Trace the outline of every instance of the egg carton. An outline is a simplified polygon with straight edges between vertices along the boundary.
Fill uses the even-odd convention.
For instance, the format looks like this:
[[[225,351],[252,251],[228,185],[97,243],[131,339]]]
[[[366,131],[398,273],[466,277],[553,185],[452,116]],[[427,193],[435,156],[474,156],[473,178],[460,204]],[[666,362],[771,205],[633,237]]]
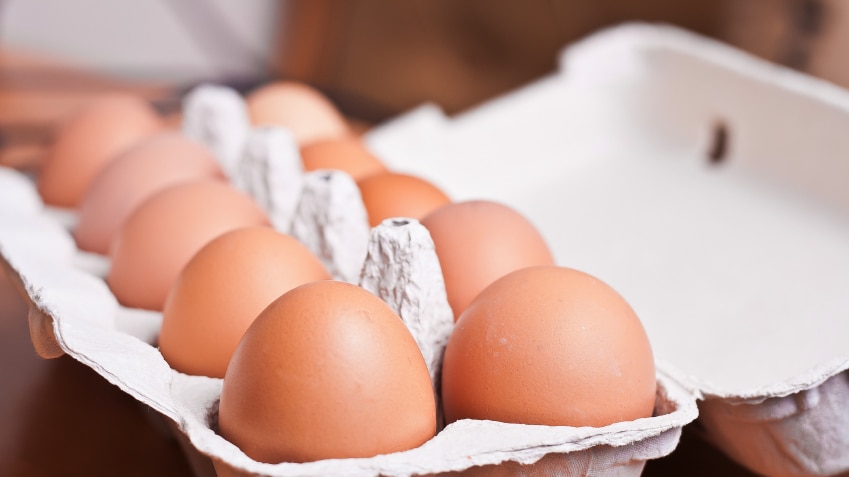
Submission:
[[[693,399],[666,375],[659,372],[655,416],[633,422],[621,423],[600,429],[516,425],[491,422],[463,421],[450,425],[424,446],[398,455],[271,466],[254,462],[213,432],[221,380],[183,375],[169,368],[154,346],[162,318],[161,313],[121,306],[102,281],[110,265],[107,257],[78,250],[70,234],[76,222],[75,211],[43,206],[29,178],[11,170],[0,170],[0,258],[18,289],[30,302],[29,318],[32,340],[39,355],[48,358],[68,354],[89,366],[110,381],[160,413],[166,428],[174,432],[198,475],[348,475],[513,474],[550,471],[565,475],[638,475],[646,460],[669,454],[677,443],[682,426],[696,417]],[[344,173],[325,171],[304,174],[292,136],[280,128],[250,128],[242,98],[228,88],[205,84],[186,97],[183,133],[211,147],[234,186],[250,194],[269,214],[273,227],[296,236],[320,257],[335,278],[358,283],[390,303],[411,331],[423,353],[436,389],[442,353],[453,323],[432,241],[424,228],[414,219],[393,219],[370,231],[354,182]]]
[[[849,383],[846,372],[849,362],[849,202],[849,93],[834,85],[761,60],[726,45],[665,25],[625,24],[593,35],[562,51],[557,71],[513,92],[450,118],[434,105],[425,105],[371,131],[364,139],[389,167],[431,179],[456,200],[483,198],[502,201],[526,215],[549,241],[557,262],[596,275],[621,292],[643,321],[661,368],[698,398],[700,432],[731,458],[755,472],[767,476],[835,475],[849,471]]]
[[[840,155],[849,145],[845,132],[849,108],[846,92],[828,84],[758,60],[733,49],[671,27],[648,25],[626,25],[597,34],[563,51],[558,72],[451,119],[429,104],[374,130],[364,139],[392,169],[418,174],[442,186],[454,199],[492,198],[512,205],[534,221],[552,246],[558,262],[596,274],[619,290],[640,314],[658,356],[660,388],[674,390],[679,384],[698,400],[705,435],[738,462],[764,475],[832,475],[848,470],[845,404],[847,357],[840,340],[847,303],[847,162]],[[501,451],[480,451],[494,459],[469,467],[466,472],[522,472],[533,461],[563,470],[591,450],[593,463],[612,462],[605,450],[621,456],[640,446],[631,444],[583,441],[588,447],[507,457]],[[43,355],[67,352],[85,362],[57,333],[69,318],[32,313],[34,343]],[[30,248],[70,250],[73,242],[51,243],[46,234],[56,223],[35,224]],[[675,409],[681,426],[692,417],[685,399]],[[188,426],[172,413],[153,406],[185,433]],[[143,391],[121,387],[145,403]],[[632,454],[632,471],[647,454]],[[193,450],[201,448],[188,432],[185,439]],[[84,301],[66,292],[57,299]],[[225,466],[253,471],[227,460]],[[121,381],[105,371],[98,371],[113,382]],[[130,337],[135,330],[117,329]]]
[[[90,269],[90,257],[76,249],[66,225],[42,205],[29,179],[13,171],[0,169],[0,258],[15,287],[30,303],[29,321],[32,340],[38,354],[46,358],[67,354],[88,366],[133,397],[159,412],[177,435],[198,475],[283,476],[323,475],[386,476],[515,473],[549,471],[564,475],[639,475],[646,460],[668,455],[677,444],[682,426],[696,417],[696,406],[689,393],[663,373],[658,373],[658,390],[654,416],[599,428],[580,428],[508,424],[489,421],[463,420],[449,425],[421,447],[404,452],[359,459],[334,459],[302,464],[267,464],[254,461],[215,432],[217,405],[223,380],[182,374],[170,368],[154,344],[161,313],[121,307],[100,276]],[[423,353],[434,381],[453,321],[434,248],[426,229],[413,219],[389,219],[371,231],[359,283],[386,301],[408,325]]]

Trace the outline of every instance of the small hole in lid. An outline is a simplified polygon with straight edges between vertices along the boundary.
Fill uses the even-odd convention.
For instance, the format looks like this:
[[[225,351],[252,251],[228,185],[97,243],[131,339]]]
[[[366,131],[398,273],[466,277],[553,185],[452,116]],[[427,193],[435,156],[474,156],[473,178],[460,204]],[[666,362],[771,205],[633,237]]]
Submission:
[[[398,226],[398,227],[407,225],[411,222],[407,219],[399,218],[397,219],[391,219],[391,224],[394,226]]]
[[[729,145],[729,130],[725,122],[721,120],[715,123],[713,127],[711,143],[707,154],[710,164],[720,164],[727,158]]]

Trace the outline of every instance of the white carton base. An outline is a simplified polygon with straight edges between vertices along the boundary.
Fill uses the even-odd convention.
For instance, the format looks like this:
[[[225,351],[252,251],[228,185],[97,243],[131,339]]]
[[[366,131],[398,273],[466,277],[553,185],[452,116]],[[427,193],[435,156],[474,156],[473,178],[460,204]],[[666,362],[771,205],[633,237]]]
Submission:
[[[67,354],[82,362],[131,395],[160,413],[185,435],[180,437],[182,443],[191,442],[189,456],[195,468],[209,468],[203,462],[210,457],[219,475],[350,475],[355,476],[440,474],[447,472],[466,472],[481,466],[492,466],[507,462],[538,470],[556,467],[560,473],[563,461],[569,461],[568,476],[599,475],[638,475],[645,461],[667,455],[677,444],[682,426],[696,417],[695,402],[683,388],[661,373],[658,377],[659,389],[655,416],[600,428],[579,428],[517,425],[486,421],[463,420],[450,425],[423,446],[409,451],[366,459],[328,460],[303,464],[266,464],[255,462],[214,432],[214,417],[222,380],[181,374],[171,369],[156,349],[137,338],[104,326],[96,312],[86,319],[75,317],[71,311],[74,306],[41,292],[57,286],[44,287],[30,278],[56,274],[58,281],[79,277],[75,269],[57,267],[54,263],[11,259],[4,255],[4,264],[16,287],[26,290],[30,303],[31,335],[37,350],[46,358]],[[75,299],[97,302],[102,289],[94,285]]]
[[[195,469],[208,471],[210,461],[219,475],[317,476],[330,475],[361,476],[402,476],[473,472],[484,476],[493,465],[502,473],[502,463],[522,471],[553,471],[563,475],[638,475],[646,461],[667,455],[676,447],[682,427],[696,418],[697,410],[692,395],[663,373],[658,373],[658,392],[654,416],[597,428],[508,424],[490,421],[463,420],[450,424],[422,446],[408,451],[360,459],[332,459],[300,464],[291,463],[271,464],[256,462],[215,432],[217,409],[222,383],[221,379],[185,375],[172,369],[153,345],[161,314],[121,307],[99,275],[80,268],[77,250],[66,248],[56,255],[42,254],[27,238],[39,234],[43,243],[66,244],[70,233],[63,227],[44,227],[55,219],[39,211],[0,223],[0,261],[15,287],[28,299],[31,338],[39,355],[48,358],[67,353],[160,414],[171,422]],[[415,219],[389,220],[373,230],[364,275],[377,294],[395,298],[425,354],[436,366],[453,323],[431,239]],[[427,319],[429,314],[447,316],[448,324],[416,322]]]

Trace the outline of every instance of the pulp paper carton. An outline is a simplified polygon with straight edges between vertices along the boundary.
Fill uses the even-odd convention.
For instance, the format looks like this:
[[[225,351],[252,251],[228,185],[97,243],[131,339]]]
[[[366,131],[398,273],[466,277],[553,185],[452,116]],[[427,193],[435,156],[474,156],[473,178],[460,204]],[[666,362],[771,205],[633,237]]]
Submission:
[[[64,223],[41,205],[27,178],[8,170],[0,176],[0,256],[21,293],[30,299],[32,340],[43,357],[70,354],[169,420],[192,452],[211,461],[219,475],[519,475],[546,472],[574,475],[639,475],[645,461],[673,451],[683,426],[695,419],[697,402],[708,437],[735,460],[765,475],[830,475],[849,470],[849,438],[844,411],[849,354],[843,340],[849,303],[849,160],[849,94],[839,88],[754,59],[729,48],[670,27],[630,24],[600,33],[564,50],[558,72],[450,119],[428,104],[371,131],[365,141],[391,168],[418,174],[442,187],[456,200],[485,197],[512,205],[537,225],[553,249],[558,263],[588,272],[611,284],[632,304],[646,327],[658,362],[658,392],[655,416],[596,429],[516,425],[482,421],[460,421],[447,427],[419,449],[371,458],[270,465],[254,461],[213,431],[221,380],[183,375],[170,368],[154,345],[161,315],[121,307],[99,276],[108,264],[77,251]],[[414,221],[370,239],[369,246],[399,246],[418,226]],[[431,258],[429,242],[416,240],[401,248]],[[426,355],[439,356],[426,346],[438,346],[444,335],[419,339]],[[435,275],[424,273],[416,279],[438,290],[441,284]],[[391,265],[369,257],[379,279]]]

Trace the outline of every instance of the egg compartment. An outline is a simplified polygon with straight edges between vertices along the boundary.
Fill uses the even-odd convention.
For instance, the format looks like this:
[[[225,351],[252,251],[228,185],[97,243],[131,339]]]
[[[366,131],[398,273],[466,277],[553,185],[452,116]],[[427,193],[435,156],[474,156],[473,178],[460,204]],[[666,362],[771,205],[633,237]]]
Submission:
[[[849,471],[849,436],[845,397],[849,350],[844,339],[849,331],[849,172],[849,95],[845,90],[691,33],[663,25],[627,24],[592,35],[562,51],[557,71],[511,93],[450,118],[433,105],[425,105],[371,131],[364,140],[392,168],[432,179],[457,200],[484,198],[502,201],[526,215],[548,240],[559,264],[583,270],[607,282],[630,302],[643,322],[662,368],[697,397],[704,436],[739,463],[762,475],[833,475]]]

